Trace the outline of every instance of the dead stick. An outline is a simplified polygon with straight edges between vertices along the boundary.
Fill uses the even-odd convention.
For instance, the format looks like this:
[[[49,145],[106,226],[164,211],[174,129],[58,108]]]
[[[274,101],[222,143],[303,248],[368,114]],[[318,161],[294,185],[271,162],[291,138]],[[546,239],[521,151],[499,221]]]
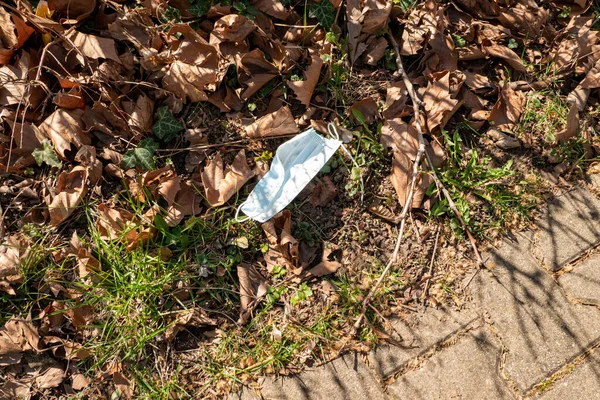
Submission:
[[[434,246],[428,272],[429,275],[424,288],[422,295],[422,300],[425,300],[433,274],[432,273],[436,254],[438,245],[439,237],[441,229],[440,228],[438,224],[437,231]]]
[[[393,253],[377,281],[364,300],[362,306],[362,311],[354,325],[353,335],[356,336],[364,318],[370,302],[379,288],[395,262],[402,242],[406,221],[409,211],[412,207],[415,186],[418,178],[420,164],[425,151],[425,146],[420,119],[420,108],[421,102],[418,98],[413,86],[404,70],[397,44],[390,33],[389,34],[396,48],[398,72],[401,76],[404,82],[413,103],[414,116],[416,129],[418,133],[419,143],[418,151],[413,166],[413,173],[409,191],[402,210],[398,235]]]

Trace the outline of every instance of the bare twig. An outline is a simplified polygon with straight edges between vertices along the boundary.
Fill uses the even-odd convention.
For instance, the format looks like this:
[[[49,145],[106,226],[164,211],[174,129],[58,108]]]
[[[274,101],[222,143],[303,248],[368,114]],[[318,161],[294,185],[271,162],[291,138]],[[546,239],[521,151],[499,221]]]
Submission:
[[[422,300],[425,300],[430,284],[433,274],[433,268],[435,260],[438,245],[440,232],[441,230],[439,225],[438,224],[437,231],[434,246],[431,258],[429,267],[428,276],[424,289],[421,296]]]
[[[395,248],[393,253],[377,281],[363,302],[361,313],[355,323],[353,329],[354,336],[358,333],[370,302],[386,277],[397,258],[400,247],[403,237],[404,229],[409,210],[411,209],[415,186],[418,176],[421,159],[425,155],[433,177],[437,187],[448,201],[450,207],[460,222],[463,229],[467,234],[473,248],[479,267],[484,265],[476,245],[476,241],[468,229],[460,212],[457,208],[450,195],[440,180],[434,168],[428,153],[425,150],[425,143],[421,121],[420,107],[423,103],[419,98],[404,68],[400,54],[399,46],[392,33],[388,31],[387,33],[396,54],[396,61],[398,69],[394,75],[401,76],[413,105],[414,119],[419,141],[419,148],[413,166],[413,174],[408,195],[401,214],[400,226]]]
[[[421,102],[418,98],[413,86],[404,70],[397,44],[390,32],[389,35],[396,50],[398,72],[401,76],[412,100],[414,113],[415,124],[419,139],[419,148],[413,166],[413,173],[409,191],[400,216],[400,225],[394,251],[381,275],[364,300],[362,306],[362,311],[354,325],[354,336],[358,332],[366,313],[369,304],[397,259],[398,253],[402,242],[406,220],[410,209],[411,209],[415,190],[415,186],[418,178],[420,164],[425,151],[425,146],[420,119],[420,108]]]

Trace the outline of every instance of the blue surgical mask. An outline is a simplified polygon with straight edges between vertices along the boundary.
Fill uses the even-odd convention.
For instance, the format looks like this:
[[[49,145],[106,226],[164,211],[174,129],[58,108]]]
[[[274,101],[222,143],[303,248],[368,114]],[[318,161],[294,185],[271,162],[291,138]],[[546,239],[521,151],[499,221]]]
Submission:
[[[311,128],[281,145],[277,150],[272,163],[270,169],[257,184],[247,199],[238,209],[238,214],[240,209],[247,217],[263,223],[285,208],[304,188],[317,174],[343,143],[336,134],[332,139],[324,138]]]

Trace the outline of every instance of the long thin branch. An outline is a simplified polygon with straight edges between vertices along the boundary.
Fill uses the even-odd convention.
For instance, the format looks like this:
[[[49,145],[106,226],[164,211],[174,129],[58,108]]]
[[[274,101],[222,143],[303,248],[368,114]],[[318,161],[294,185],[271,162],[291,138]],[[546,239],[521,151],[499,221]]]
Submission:
[[[419,142],[419,148],[413,166],[413,174],[407,198],[402,210],[398,235],[393,253],[377,281],[363,301],[361,313],[355,323],[353,329],[353,334],[355,337],[360,328],[368,307],[376,292],[379,288],[395,262],[402,242],[406,220],[409,212],[412,207],[415,185],[418,177],[420,164],[424,154],[425,155],[434,180],[438,188],[444,195],[448,202],[451,209],[459,220],[469,239],[473,248],[479,266],[483,266],[483,262],[477,248],[475,240],[468,229],[460,212],[457,208],[450,195],[440,180],[434,168],[429,155],[425,150],[425,143],[421,121],[420,107],[423,103],[419,98],[404,68],[402,61],[398,44],[392,34],[389,30],[387,33],[396,55],[397,70],[395,74],[401,76],[413,105],[414,120]]]

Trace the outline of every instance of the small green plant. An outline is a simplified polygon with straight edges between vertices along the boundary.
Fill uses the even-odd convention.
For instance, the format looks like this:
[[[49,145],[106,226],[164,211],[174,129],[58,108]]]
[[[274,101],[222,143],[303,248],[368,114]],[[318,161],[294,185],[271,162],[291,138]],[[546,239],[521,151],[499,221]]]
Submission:
[[[313,296],[313,293],[309,286],[305,283],[302,283],[299,287],[296,293],[296,294],[291,297],[290,301],[292,305],[295,305],[302,301],[306,300]]]
[[[62,162],[58,158],[54,150],[54,148],[50,140],[44,139],[41,144],[42,144],[42,149],[37,149],[32,152],[32,156],[33,156],[38,166],[40,166],[44,163],[50,166],[59,168],[62,166]]]
[[[460,48],[465,47],[467,43],[466,44],[466,40],[463,37],[459,35],[453,34],[452,36],[455,46],[455,47]]]
[[[153,156],[156,151],[159,147],[158,143],[151,138],[145,138],[140,141],[136,149],[129,150],[124,154],[121,165],[124,169],[128,169],[138,167],[144,170],[149,171],[155,169],[155,164]]]
[[[569,17],[571,13],[571,8],[567,6],[563,6],[562,10],[561,11],[558,15],[559,18],[564,19]]]
[[[510,38],[509,42],[508,42],[507,46],[509,49],[513,49],[513,50],[518,48],[518,44],[516,40],[514,38]]]
[[[294,233],[295,237],[306,242],[310,247],[314,247],[320,239],[320,235],[316,232],[310,224],[302,220],[297,226]]]
[[[167,7],[164,11],[160,16],[161,23],[162,22],[166,24],[169,23],[180,23],[181,21],[181,12],[180,10],[176,8],[171,6],[167,6]]]
[[[158,109],[157,114],[157,119],[155,123],[152,128],[153,133],[160,139],[165,142],[168,142],[176,138],[178,133],[182,132],[184,129],[183,125],[175,118],[169,110],[167,106],[163,106]]]
[[[274,265],[273,268],[272,272],[274,277],[277,279],[281,279],[287,272],[287,270],[283,267],[279,265]]]
[[[320,3],[315,2],[310,6],[309,16],[312,18],[316,18],[321,26],[323,26],[327,31],[331,27],[335,20],[336,10],[330,0],[321,0]]]

